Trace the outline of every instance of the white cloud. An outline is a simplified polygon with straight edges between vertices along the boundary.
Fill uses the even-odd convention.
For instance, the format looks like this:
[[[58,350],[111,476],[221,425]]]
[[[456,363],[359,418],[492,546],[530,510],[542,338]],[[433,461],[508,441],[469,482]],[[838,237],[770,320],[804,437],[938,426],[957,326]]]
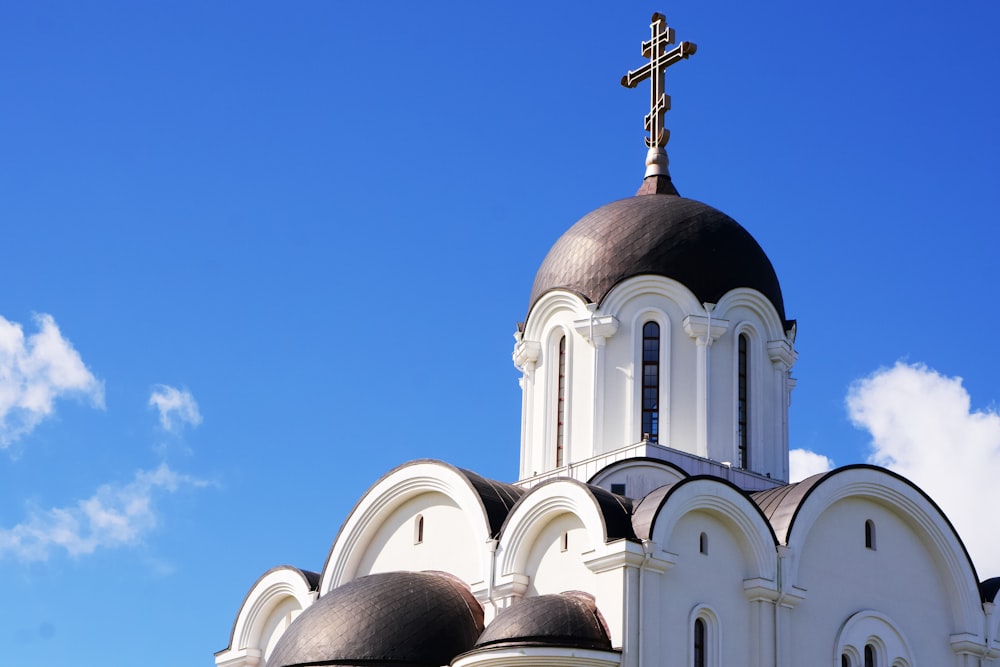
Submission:
[[[185,425],[198,426],[202,420],[197,404],[192,394],[186,390],[182,390],[166,385],[156,385],[149,399],[149,405],[157,408],[159,412],[160,423],[165,430],[175,432]]]
[[[53,552],[63,550],[73,557],[90,554],[100,548],[110,548],[137,543],[157,525],[158,518],[154,506],[156,496],[163,493],[172,493],[185,486],[205,487],[208,482],[174,472],[166,464],[162,464],[152,471],[139,470],[131,482],[123,485],[108,484],[100,487],[93,495],[70,506],[45,510],[31,509],[27,520],[9,529],[0,529],[0,557],[12,556],[22,561],[45,561]]]
[[[55,399],[65,396],[76,396],[86,398],[96,407],[104,407],[104,387],[85,366],[79,354],[62,334],[51,315],[40,314],[33,317],[39,331],[26,339],[21,325],[0,316],[0,449],[5,448],[34,429],[40,422],[53,413]]]
[[[815,474],[826,472],[833,469],[834,465],[833,460],[823,455],[804,449],[794,449],[789,451],[790,476],[789,482],[797,482]]]
[[[1000,533],[994,530],[991,518],[1000,501],[1000,486],[995,482],[1000,474],[1000,416],[993,410],[972,410],[970,398],[959,377],[947,377],[923,365],[898,362],[894,367],[881,370],[855,383],[848,392],[847,403],[850,416],[855,425],[867,429],[872,437],[870,462],[890,469],[913,481],[939,505],[952,522],[968,548],[982,580],[1000,574]]]

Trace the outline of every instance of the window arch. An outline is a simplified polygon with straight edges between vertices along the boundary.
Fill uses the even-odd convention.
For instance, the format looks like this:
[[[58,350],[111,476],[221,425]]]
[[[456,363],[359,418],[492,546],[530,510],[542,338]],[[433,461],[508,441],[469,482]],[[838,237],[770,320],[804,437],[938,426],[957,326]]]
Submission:
[[[707,630],[705,620],[699,617],[695,621],[693,631],[693,663],[694,667],[707,667],[706,656],[706,641]]]
[[[567,379],[566,375],[567,363],[567,340],[564,333],[559,339],[558,350],[556,410],[555,457],[555,467],[561,467],[564,463],[564,458],[566,427],[566,399]]]
[[[642,438],[651,442],[658,442],[660,414],[660,324],[654,321],[646,321],[642,328],[642,345],[641,428]]]
[[[873,610],[863,610],[852,615],[844,624],[836,640],[834,659],[840,658],[842,667],[892,667],[913,665],[911,658],[913,653],[906,638],[898,629],[895,623],[884,614]]]
[[[688,664],[692,667],[719,667],[721,639],[718,618],[712,609],[704,605],[700,605],[692,611],[689,622],[690,660]]]
[[[874,551],[877,549],[876,530],[874,522],[870,519],[865,521],[865,544],[866,548]]]
[[[424,539],[424,518],[422,514],[418,514],[415,518],[414,523],[414,545],[422,544]]]
[[[750,419],[750,343],[749,336],[745,331],[738,334],[737,355],[737,443],[739,468],[744,469],[749,468],[750,460],[750,439],[749,435]]]
[[[708,537],[706,533],[702,532],[699,537],[699,553],[708,555]]]

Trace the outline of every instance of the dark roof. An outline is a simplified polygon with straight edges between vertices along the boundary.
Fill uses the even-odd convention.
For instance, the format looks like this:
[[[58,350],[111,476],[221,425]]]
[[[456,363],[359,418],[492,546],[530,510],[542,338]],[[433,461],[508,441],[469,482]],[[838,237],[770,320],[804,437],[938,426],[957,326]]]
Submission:
[[[634,510],[632,518],[633,528],[638,539],[650,539],[655,519],[664,501],[677,483],[658,487],[642,498]]]
[[[994,602],[998,592],[1000,592],[1000,577],[993,577],[995,578],[988,579],[980,583],[979,587],[982,601],[985,602]]]
[[[390,572],[362,577],[330,591],[299,615],[279,640],[268,660],[268,667],[290,667],[308,665],[339,665],[374,667],[388,665],[399,667],[436,667],[449,664],[453,657],[472,648],[483,629],[483,610],[466,585],[450,575],[442,573]]]
[[[798,482],[762,491],[754,492],[749,494],[751,498],[758,506],[771,525],[780,543],[787,544],[788,534],[795,516],[802,502],[818,482],[825,478],[828,473],[819,473]]]
[[[523,599],[498,614],[476,643],[476,650],[491,648],[519,646],[544,646],[607,650],[612,648],[606,625],[592,597],[584,593],[571,592],[567,593],[544,595]]]
[[[640,275],[659,275],[677,280],[693,292],[700,302],[716,302],[730,290],[740,287],[754,288],[772,303],[781,319],[785,320],[783,300],[777,276],[767,256],[749,233],[729,216],[703,203],[669,194],[647,194],[612,202],[586,215],[559,238],[550,250],[537,273],[530,297],[529,310],[545,292],[560,288],[575,292],[588,301],[600,303],[614,286],[628,278]]]
[[[525,490],[519,487],[483,477],[469,470],[458,468],[457,470],[463,474],[480,498],[490,526],[491,536],[497,536],[510,510],[520,497],[524,495]]]
[[[603,525],[605,542],[607,543],[620,539],[636,539],[632,527],[631,519],[632,507],[632,499],[614,494],[598,486],[584,483],[570,477],[557,477],[548,480],[530,489],[518,502],[526,502],[528,497],[551,484],[563,484],[568,483],[580,486],[590,495],[598,510]]]

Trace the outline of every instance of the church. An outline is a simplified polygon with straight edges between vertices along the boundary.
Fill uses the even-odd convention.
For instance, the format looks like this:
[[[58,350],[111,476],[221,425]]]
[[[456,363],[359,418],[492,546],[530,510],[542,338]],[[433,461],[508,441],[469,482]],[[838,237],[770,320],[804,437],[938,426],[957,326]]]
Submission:
[[[217,667],[297,667],[328,665],[363,667],[723,667],[804,667],[967,667],[1000,664],[1000,614],[993,614],[1000,578],[981,581],[961,539],[934,501],[907,479],[879,467],[855,464],[789,484],[788,414],[794,381],[796,322],[787,316],[778,278],[765,252],[739,223],[706,204],[680,196],[669,175],[664,70],[696,53],[695,44],[676,41],[662,14],[654,14],[642,52],[647,63],[622,77],[623,86],[651,85],[646,167],[636,195],[604,205],[576,222],[553,245],[536,273],[524,321],[516,326],[513,361],[521,375],[522,407],[519,479],[512,483],[492,480],[441,461],[415,460],[387,472],[359,499],[342,524],[319,573],[281,565],[261,575],[239,605],[226,647],[214,656]]]

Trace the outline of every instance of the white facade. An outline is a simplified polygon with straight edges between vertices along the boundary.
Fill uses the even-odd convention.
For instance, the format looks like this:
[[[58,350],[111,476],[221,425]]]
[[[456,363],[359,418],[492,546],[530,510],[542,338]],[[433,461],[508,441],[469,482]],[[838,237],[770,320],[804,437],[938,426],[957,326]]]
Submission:
[[[549,291],[533,306],[523,330],[515,334],[514,362],[522,372],[523,411],[520,479],[529,480],[562,468],[559,473],[587,481],[575,472],[581,463],[646,441],[642,420],[642,374],[643,326],[651,321],[659,327],[659,436],[654,444],[749,471],[781,482],[788,479],[788,408],[794,381],[788,374],[795,359],[793,330],[786,332],[773,304],[753,289],[734,289],[716,304],[700,304],[694,294],[675,280],[660,276],[638,276],[619,283],[599,306],[585,303],[578,295],[562,290]],[[748,341],[749,401],[748,461],[741,462],[737,418],[738,341],[741,334]],[[565,339],[565,427],[562,461],[557,458],[560,340]]]

